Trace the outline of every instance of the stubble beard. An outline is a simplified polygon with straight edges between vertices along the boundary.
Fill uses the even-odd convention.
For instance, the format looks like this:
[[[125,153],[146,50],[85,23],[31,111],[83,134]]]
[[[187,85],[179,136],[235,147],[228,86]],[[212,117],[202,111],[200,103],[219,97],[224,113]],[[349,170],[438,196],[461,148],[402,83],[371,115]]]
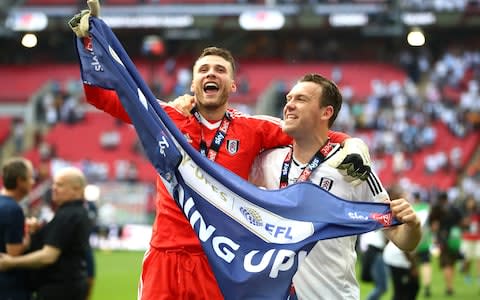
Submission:
[[[215,100],[216,101],[212,101],[209,99],[207,100],[202,94],[202,99],[199,101],[197,105],[198,105],[204,109],[210,111],[214,111],[222,107],[224,107],[225,104],[228,100],[228,93],[224,91],[219,94]]]

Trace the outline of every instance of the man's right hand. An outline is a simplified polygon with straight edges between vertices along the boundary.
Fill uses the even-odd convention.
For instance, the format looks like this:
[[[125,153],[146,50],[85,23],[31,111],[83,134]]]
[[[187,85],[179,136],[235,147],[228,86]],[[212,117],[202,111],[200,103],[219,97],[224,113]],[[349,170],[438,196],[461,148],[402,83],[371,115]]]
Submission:
[[[89,16],[98,17],[100,13],[100,5],[99,0],[87,0],[87,4],[89,8],[88,10],[83,10],[79,13],[75,15],[69,20],[68,24],[77,37],[81,38],[89,36]]]

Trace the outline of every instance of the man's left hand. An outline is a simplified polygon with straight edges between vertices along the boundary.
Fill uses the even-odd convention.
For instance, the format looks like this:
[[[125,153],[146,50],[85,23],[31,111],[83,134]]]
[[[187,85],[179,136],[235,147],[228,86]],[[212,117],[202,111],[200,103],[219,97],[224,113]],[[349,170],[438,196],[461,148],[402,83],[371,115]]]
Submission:
[[[413,227],[420,226],[420,222],[418,217],[416,213],[411,205],[407,200],[403,198],[395,199],[390,201],[390,208],[394,217],[400,222],[408,225]]]

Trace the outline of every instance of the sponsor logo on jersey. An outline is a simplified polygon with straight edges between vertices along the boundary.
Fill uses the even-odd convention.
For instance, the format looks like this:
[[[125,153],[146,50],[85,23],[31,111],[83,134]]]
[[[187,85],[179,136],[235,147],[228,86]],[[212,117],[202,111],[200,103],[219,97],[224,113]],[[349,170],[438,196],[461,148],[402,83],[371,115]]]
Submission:
[[[92,39],[91,37],[87,37],[83,39],[83,45],[86,50],[90,53],[91,57],[91,59],[90,64],[94,71],[99,72],[103,72],[104,70],[98,59],[98,58],[93,50],[93,44]]]
[[[369,217],[361,214],[357,212],[348,212],[347,214],[349,218],[353,219],[354,220],[369,220]]]
[[[392,215],[391,213],[381,214],[377,213],[373,213],[370,217],[373,219],[374,219],[385,226],[388,226],[392,224]]]
[[[226,143],[227,150],[230,154],[234,154],[238,152],[239,148],[239,140],[227,140],[227,145]]]
[[[333,185],[333,179],[326,177],[322,177],[319,184],[320,187],[327,191],[330,191]]]

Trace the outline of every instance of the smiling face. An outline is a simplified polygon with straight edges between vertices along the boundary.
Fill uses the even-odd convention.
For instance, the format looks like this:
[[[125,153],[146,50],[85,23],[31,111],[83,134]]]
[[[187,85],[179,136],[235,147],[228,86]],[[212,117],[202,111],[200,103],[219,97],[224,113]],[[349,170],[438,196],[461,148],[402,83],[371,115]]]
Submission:
[[[316,134],[323,135],[327,134],[329,128],[332,126],[341,107],[342,101],[342,97],[338,88],[334,83],[322,76],[317,74],[307,74],[294,86],[286,96],[287,100],[283,110],[284,122],[283,128],[284,132],[297,140],[305,137],[309,135],[311,136]]]
[[[197,60],[193,68],[193,77],[191,87],[191,91],[195,94],[197,105],[200,110],[204,109],[209,110],[225,109],[227,104],[228,98],[231,93],[236,91],[236,86],[233,77],[233,67],[231,63],[221,56],[213,55],[209,55],[201,57]]]
[[[328,119],[331,114],[326,114],[327,107],[331,112],[331,106],[324,107],[320,107],[320,101],[322,93],[322,87],[314,82],[299,82],[293,87],[287,95],[287,102],[285,105],[283,110],[284,122],[283,128],[284,132],[296,139],[301,137],[304,134],[319,130],[328,123]]]

